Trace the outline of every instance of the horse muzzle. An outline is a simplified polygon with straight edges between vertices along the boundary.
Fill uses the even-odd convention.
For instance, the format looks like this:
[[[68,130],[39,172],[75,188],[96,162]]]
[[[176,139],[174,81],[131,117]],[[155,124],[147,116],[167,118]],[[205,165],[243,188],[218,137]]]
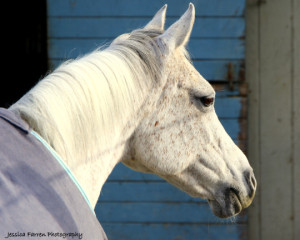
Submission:
[[[257,185],[256,180],[252,171],[246,171],[244,174],[244,181],[247,185],[245,191],[237,190],[240,188],[230,186],[225,188],[221,191],[220,197],[218,197],[214,200],[207,200],[212,210],[215,215],[221,218],[227,218],[232,217],[238,214],[245,208],[249,207],[255,195],[256,187]]]

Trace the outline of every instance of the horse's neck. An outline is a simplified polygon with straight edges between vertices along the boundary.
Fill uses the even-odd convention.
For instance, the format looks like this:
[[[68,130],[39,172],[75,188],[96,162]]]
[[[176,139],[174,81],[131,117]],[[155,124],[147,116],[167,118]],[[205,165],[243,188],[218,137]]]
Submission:
[[[140,94],[147,91],[146,86],[140,86],[144,89],[135,89],[136,85],[129,77],[133,75],[121,60],[114,59],[118,72],[110,67],[105,69],[90,63],[90,59],[83,59],[69,64],[59,69],[44,79],[18,102],[10,108],[14,111],[20,113],[21,117],[30,124],[32,128],[40,134],[59,154],[69,167],[86,193],[93,207],[96,205],[102,186],[115,166],[120,160],[125,149],[126,142],[134,130],[138,117],[138,111],[146,97]],[[103,61],[104,66],[110,63]],[[116,82],[105,82],[109,79]],[[126,78],[126,82],[120,81]]]
[[[99,198],[102,187],[110,174],[114,168],[121,158],[125,150],[126,146],[124,142],[123,144],[119,144],[116,148],[104,154],[101,154],[102,156],[98,158],[92,159],[88,162],[82,162],[79,167],[76,163],[68,163],[71,169],[73,169],[73,173],[84,190],[93,208],[96,206],[98,198]]]

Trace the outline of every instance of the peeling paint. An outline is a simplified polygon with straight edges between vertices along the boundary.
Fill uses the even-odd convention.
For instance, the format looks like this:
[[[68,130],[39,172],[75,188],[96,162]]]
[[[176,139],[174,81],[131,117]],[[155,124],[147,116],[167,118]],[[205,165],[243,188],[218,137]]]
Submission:
[[[227,65],[227,76],[226,78],[228,82],[229,89],[232,91],[234,90],[234,66],[232,62],[229,62]]]

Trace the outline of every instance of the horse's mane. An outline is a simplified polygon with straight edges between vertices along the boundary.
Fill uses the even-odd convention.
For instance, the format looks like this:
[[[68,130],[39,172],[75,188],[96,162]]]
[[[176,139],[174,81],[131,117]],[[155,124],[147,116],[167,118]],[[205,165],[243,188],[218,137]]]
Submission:
[[[159,49],[153,39],[162,32],[155,30],[138,29],[129,34],[122,35],[111,43],[109,47],[103,50],[100,48],[91,53],[77,59],[65,62],[54,71],[43,79],[17,102],[9,108],[18,114],[56,150],[63,157],[83,160],[95,157],[95,153],[88,152],[88,148],[102,150],[114,141],[122,132],[122,128],[131,119],[146,97],[149,90],[155,86],[161,78],[161,66]],[[82,152],[78,153],[79,148]]]

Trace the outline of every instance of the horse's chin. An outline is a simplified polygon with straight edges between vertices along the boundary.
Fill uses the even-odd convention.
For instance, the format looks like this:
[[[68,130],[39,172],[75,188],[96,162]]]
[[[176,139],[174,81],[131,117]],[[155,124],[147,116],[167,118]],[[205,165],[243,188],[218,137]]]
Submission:
[[[243,208],[238,198],[237,198],[232,201],[228,200],[226,200],[221,204],[216,200],[208,200],[209,205],[211,209],[214,214],[215,215],[220,218],[229,218],[234,216],[240,213]]]

